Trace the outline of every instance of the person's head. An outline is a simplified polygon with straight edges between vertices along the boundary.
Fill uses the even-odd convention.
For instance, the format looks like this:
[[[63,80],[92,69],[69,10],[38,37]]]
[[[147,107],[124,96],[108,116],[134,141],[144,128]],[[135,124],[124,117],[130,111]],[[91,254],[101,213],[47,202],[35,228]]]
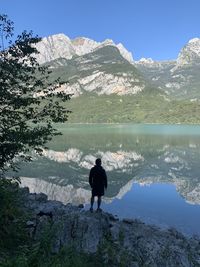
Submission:
[[[95,162],[97,166],[101,166],[101,159],[99,158],[97,158]]]

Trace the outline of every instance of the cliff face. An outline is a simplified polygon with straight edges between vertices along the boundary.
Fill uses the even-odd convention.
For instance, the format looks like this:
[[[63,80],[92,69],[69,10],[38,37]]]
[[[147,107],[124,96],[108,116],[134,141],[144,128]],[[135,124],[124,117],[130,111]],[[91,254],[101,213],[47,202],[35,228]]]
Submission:
[[[98,95],[104,94],[108,95],[113,94],[123,95],[128,94],[135,94],[143,90],[146,86],[145,80],[139,71],[130,62],[126,60],[117,47],[111,44],[101,45],[93,51],[82,55],[73,57],[69,59],[63,58],[58,58],[47,63],[51,68],[53,77],[60,77],[65,84],[59,89],[67,93],[72,93],[77,97],[85,92],[94,93]]]
[[[71,39],[67,36],[63,34],[54,34],[56,35],[49,36],[42,39],[36,46],[39,53],[40,54],[36,55],[38,62],[41,64],[57,59],[61,58],[70,59],[74,56],[80,56],[88,54],[100,48],[107,46],[111,46],[116,47],[124,58],[131,63],[133,63],[133,58],[131,52],[127,51],[127,50],[121,43],[115,44],[112,40],[108,39],[102,42],[97,42],[91,39],[83,37],[79,37],[74,39]]]
[[[174,229],[162,230],[154,226],[145,225],[142,221],[125,219],[121,221],[111,214],[100,212],[100,213],[85,211],[82,206],[77,207],[70,204],[65,205],[56,201],[47,201],[46,195],[42,194],[29,194],[28,190],[25,188],[22,190],[25,208],[32,212],[32,218],[27,224],[30,234],[34,239],[39,240],[43,234],[44,229],[49,225],[53,229],[52,250],[56,254],[63,246],[74,246],[79,251],[94,254],[98,252],[104,255],[105,263],[113,263],[109,266],[119,266],[122,262],[127,266],[139,266],[172,267],[176,266],[195,267],[200,265],[200,240],[192,238],[187,238]]]
[[[182,48],[178,56],[177,61],[176,68],[180,68],[186,65],[190,65],[199,64],[200,62],[200,39],[198,38],[193,38]]]

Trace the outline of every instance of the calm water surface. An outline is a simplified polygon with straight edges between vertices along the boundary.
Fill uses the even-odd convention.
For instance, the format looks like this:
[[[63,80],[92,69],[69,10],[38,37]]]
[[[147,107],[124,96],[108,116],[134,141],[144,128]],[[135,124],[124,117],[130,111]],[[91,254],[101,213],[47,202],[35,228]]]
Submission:
[[[23,164],[20,174],[22,178],[22,185],[28,186],[32,192],[44,192],[52,199],[56,199],[66,203],[70,202],[74,204],[85,203],[85,208],[89,208],[90,190],[88,183],[88,173],[97,157],[101,157],[103,165],[107,172],[109,184],[102,206],[104,210],[112,212],[120,217],[135,218],[164,227],[176,227],[181,231],[187,234],[200,234],[200,126],[166,125],[128,125],[124,124],[100,125],[69,125],[59,127],[63,135],[55,138],[49,145],[48,149],[44,150],[42,158],[33,154],[34,160],[31,164]]]

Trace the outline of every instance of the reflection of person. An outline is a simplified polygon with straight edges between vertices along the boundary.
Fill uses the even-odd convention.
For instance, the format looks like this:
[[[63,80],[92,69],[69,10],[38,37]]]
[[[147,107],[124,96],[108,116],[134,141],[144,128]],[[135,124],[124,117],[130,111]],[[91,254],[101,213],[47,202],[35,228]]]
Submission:
[[[91,168],[89,176],[89,183],[92,189],[91,205],[90,209],[91,213],[93,211],[94,197],[96,196],[98,197],[97,204],[97,211],[101,211],[100,207],[101,203],[101,196],[105,195],[104,194],[104,189],[107,189],[107,177],[106,173],[104,169],[101,165],[101,159],[99,158],[97,158],[95,162],[96,164],[95,166]]]

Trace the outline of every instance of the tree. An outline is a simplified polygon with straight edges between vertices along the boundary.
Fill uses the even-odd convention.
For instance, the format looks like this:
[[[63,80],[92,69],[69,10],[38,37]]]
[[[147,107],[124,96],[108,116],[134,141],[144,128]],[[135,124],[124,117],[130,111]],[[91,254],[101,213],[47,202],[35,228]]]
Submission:
[[[34,150],[40,154],[46,143],[54,136],[60,134],[53,126],[54,123],[67,121],[69,110],[65,109],[62,104],[66,101],[70,99],[70,95],[67,95],[59,91],[60,84],[59,79],[50,82],[50,71],[48,66],[40,66],[37,61],[34,55],[38,53],[34,45],[42,39],[37,36],[34,36],[32,32],[25,31],[13,41],[14,23],[5,15],[0,15],[0,33],[1,37],[0,52],[0,176],[4,176],[9,167],[16,171],[18,167],[17,162],[19,158],[26,161],[31,161],[30,150]]]

